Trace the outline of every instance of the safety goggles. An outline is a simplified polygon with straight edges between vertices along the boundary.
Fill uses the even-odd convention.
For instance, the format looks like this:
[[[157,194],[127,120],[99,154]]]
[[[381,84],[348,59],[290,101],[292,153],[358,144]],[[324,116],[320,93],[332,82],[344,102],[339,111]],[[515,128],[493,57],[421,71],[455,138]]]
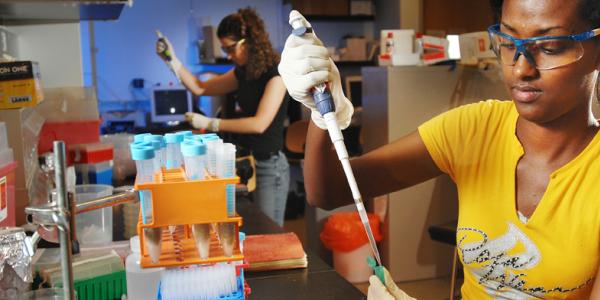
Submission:
[[[514,66],[521,54],[525,57],[530,64],[540,70],[548,70],[564,66],[578,61],[584,55],[584,50],[582,42],[593,38],[600,35],[600,28],[578,34],[561,36],[542,36],[523,39],[516,38],[500,31],[500,24],[496,24],[489,27],[488,30],[492,49],[503,65]]]
[[[221,49],[225,54],[230,54],[234,52],[237,46],[245,41],[245,39],[242,39],[230,45],[226,46],[222,46]]]

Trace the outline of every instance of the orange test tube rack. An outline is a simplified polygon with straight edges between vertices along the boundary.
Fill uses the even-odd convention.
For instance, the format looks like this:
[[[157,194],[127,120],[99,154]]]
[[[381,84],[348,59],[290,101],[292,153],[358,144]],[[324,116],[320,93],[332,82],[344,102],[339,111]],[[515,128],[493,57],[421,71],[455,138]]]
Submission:
[[[172,267],[199,264],[210,264],[227,261],[241,261],[244,257],[239,248],[239,228],[242,224],[241,216],[229,217],[227,213],[226,192],[226,185],[239,183],[239,177],[225,178],[217,178],[211,177],[201,180],[187,180],[183,169],[164,169],[155,173],[153,183],[134,184],[137,191],[148,190],[152,195],[152,219],[150,223],[144,224],[139,219],[138,224],[138,234],[140,238],[142,257],[140,263],[143,268],[162,267]],[[216,234],[211,230],[210,255],[207,259],[201,259],[196,249],[196,245],[191,230],[191,224],[211,224],[213,223],[235,223],[235,236],[233,256],[225,256],[219,244]],[[161,254],[158,263],[152,262],[145,248],[145,238],[143,232],[144,228],[158,228],[163,228],[161,250]],[[168,231],[168,226],[181,226],[184,230],[177,230],[174,234]]]

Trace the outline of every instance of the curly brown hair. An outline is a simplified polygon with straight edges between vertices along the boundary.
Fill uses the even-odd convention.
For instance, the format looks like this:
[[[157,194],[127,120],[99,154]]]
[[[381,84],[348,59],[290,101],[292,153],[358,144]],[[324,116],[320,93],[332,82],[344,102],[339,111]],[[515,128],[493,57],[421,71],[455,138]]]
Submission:
[[[218,38],[231,38],[237,41],[244,39],[247,47],[248,55],[248,61],[246,67],[246,75],[247,79],[257,79],[269,69],[275,66],[279,63],[279,56],[274,49],[269,39],[269,36],[265,29],[264,22],[253,8],[248,7],[239,10],[235,13],[227,16],[221,21],[218,27],[217,34]]]

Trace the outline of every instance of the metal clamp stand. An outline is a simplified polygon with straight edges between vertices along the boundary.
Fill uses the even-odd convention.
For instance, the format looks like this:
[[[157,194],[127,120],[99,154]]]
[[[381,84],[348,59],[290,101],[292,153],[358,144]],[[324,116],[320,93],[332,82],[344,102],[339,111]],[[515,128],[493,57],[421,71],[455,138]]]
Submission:
[[[125,203],[139,201],[137,194],[131,187],[121,189],[121,193],[93,200],[80,205],[74,205],[72,208],[69,204],[66,182],[66,164],[65,145],[63,141],[54,141],[53,145],[56,189],[57,193],[57,202],[37,207],[26,207],[25,212],[33,223],[43,226],[56,226],[59,230],[59,237],[61,260],[61,267],[64,295],[65,299],[75,300],[72,263],[72,246],[71,229],[75,230],[74,214],[81,213],[102,208],[119,205]],[[32,249],[35,249],[35,245],[39,240],[39,236],[36,232],[32,238]]]

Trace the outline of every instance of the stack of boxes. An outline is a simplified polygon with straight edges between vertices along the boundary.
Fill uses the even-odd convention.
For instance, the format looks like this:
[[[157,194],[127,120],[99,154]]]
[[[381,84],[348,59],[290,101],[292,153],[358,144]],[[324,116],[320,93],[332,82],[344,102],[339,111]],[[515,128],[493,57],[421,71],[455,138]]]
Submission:
[[[114,152],[113,145],[108,143],[94,143],[92,144],[83,144],[70,146],[69,149],[71,160],[74,164],[77,177],[77,184],[99,184],[112,185],[113,171],[113,164]]]
[[[0,100],[0,122],[5,122],[8,138],[8,144],[14,153],[14,160],[17,165],[15,173],[15,203],[16,225],[21,225],[26,223],[24,211],[25,207],[31,204],[36,205],[47,201],[47,188],[44,181],[40,180],[41,174],[38,161],[38,156],[52,151],[52,143],[56,140],[65,141],[67,149],[76,144],[86,144],[99,142],[100,131],[98,127],[100,123],[96,100],[93,90],[87,88],[73,87],[48,88],[40,90],[39,76],[35,70],[24,72],[24,66],[30,66],[34,70],[35,63],[25,62],[20,64],[10,63],[0,63],[0,94],[4,93]],[[94,166],[91,171],[103,171],[104,181],[110,183],[106,178],[107,173],[106,167]],[[19,83],[26,85],[28,89],[20,89]],[[20,101],[25,99],[31,99],[32,101]],[[111,157],[102,161],[111,161]]]
[[[0,166],[0,181],[6,178],[6,193],[0,182],[0,190],[5,200],[7,199],[6,219],[0,221],[0,226],[14,226],[26,223],[24,209],[29,203],[29,189],[36,182],[34,179],[38,164],[37,145],[39,134],[45,119],[35,110],[45,98],[41,88],[40,75],[37,63],[30,61],[17,61],[0,63],[0,122],[6,123],[2,133],[4,137],[2,144],[5,140],[8,146],[0,145],[0,156],[4,157],[4,167]],[[10,163],[6,164],[8,156],[14,157],[15,168],[10,169]],[[10,152],[14,153],[12,155],[6,154]],[[7,150],[9,146],[13,150]],[[11,194],[10,198],[5,196]]]

